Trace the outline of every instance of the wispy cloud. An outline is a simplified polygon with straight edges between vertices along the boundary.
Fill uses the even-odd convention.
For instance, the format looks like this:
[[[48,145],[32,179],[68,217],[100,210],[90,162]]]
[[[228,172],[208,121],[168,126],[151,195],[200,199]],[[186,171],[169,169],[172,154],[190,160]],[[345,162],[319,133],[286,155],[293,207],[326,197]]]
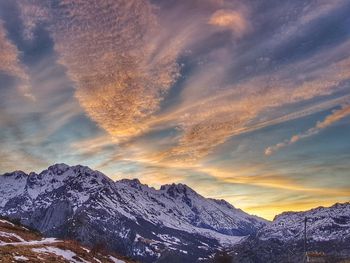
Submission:
[[[0,123],[2,136],[7,143],[4,155],[12,153],[18,157],[6,157],[8,167],[27,154],[52,161],[83,162],[117,177],[126,173],[137,176],[156,186],[157,182],[190,181],[191,175],[204,176],[202,189],[211,189],[210,182],[226,186],[265,191],[284,191],[291,194],[320,195],[324,187],[311,187],[298,180],[274,171],[264,172],[258,169],[251,174],[234,161],[247,158],[247,162],[273,162],[273,158],[266,158],[262,153],[266,145],[272,145],[266,154],[317,133],[347,114],[345,107],[349,97],[350,65],[347,11],[350,7],[347,0],[304,2],[300,0],[280,2],[273,0],[260,1],[220,0],[165,1],[111,0],[60,0],[54,1],[28,0],[9,1],[5,0],[0,5],[9,7],[9,15],[0,13],[5,22],[0,25],[0,71],[16,81],[13,90],[4,88],[6,99],[1,101]],[[341,106],[343,107],[312,128],[276,145],[270,137],[279,137],[291,119],[304,126],[303,117]],[[253,137],[257,134],[259,140],[251,152],[234,152],[233,148],[244,147],[240,140],[247,135]],[[231,158],[234,165],[217,169],[210,161]],[[280,124],[267,134],[268,126]],[[17,20],[18,26],[9,25]],[[333,190],[328,195],[337,195]],[[347,194],[341,191],[342,198]]]
[[[175,81],[179,68],[175,60],[178,53],[178,46],[182,43],[172,43],[168,48],[163,48],[157,35],[161,26],[156,19],[154,7],[146,1],[72,1],[69,5],[61,4],[55,9],[49,11],[54,15],[50,22],[52,35],[55,41],[55,48],[61,56],[60,60],[63,65],[67,67],[69,75],[76,85],[76,97],[89,116],[112,135],[122,138],[139,134],[144,128],[142,123],[158,109],[163,96]]]
[[[265,155],[271,155],[275,153],[277,151],[283,148],[293,144],[303,139],[317,134],[323,130],[324,129],[328,127],[342,119],[349,116],[350,114],[350,106],[347,104],[342,106],[340,110],[335,110],[322,121],[317,122],[317,124],[313,127],[302,133],[301,133],[294,135],[289,139],[272,146],[267,147],[265,150]]]
[[[28,78],[21,64],[19,57],[19,52],[15,45],[8,39],[6,30],[4,27],[3,21],[0,20],[0,57],[1,61],[0,66],[0,71],[15,77],[26,80]]]
[[[54,8],[37,3],[46,11],[39,11],[38,7],[25,6],[23,16],[29,30],[36,22],[25,18],[34,13],[39,13],[39,22],[46,16],[56,49],[60,56],[60,62],[68,69],[68,73],[76,87],[76,97],[88,115],[120,143],[128,141],[158,129],[174,127],[179,131],[172,146],[161,150],[157,153],[145,153],[162,162],[196,162],[208,155],[217,146],[223,143],[232,136],[267,125],[277,118],[285,120],[282,116],[291,116],[292,112],[280,115],[280,108],[317,97],[330,95],[342,89],[341,82],[349,79],[349,57],[339,57],[343,50],[349,47],[349,43],[345,43],[326,54],[316,54],[303,60],[283,65],[279,68],[230,85],[232,62],[238,56],[236,49],[229,46],[216,45],[206,54],[200,54],[201,60],[192,68],[193,73],[184,80],[177,105],[164,112],[161,107],[168,92],[179,79],[181,70],[179,60],[187,54],[205,47],[204,41],[212,40],[223,29],[227,29],[240,37],[250,32],[251,24],[247,4],[232,5],[224,1],[195,2],[186,4],[180,1],[176,5],[166,6],[136,1],[98,1],[99,9],[95,2],[75,1],[60,4]],[[306,25],[335,6],[322,6],[321,12],[304,11],[299,19]],[[186,11],[187,4],[199,11],[194,13]],[[295,23],[287,24],[286,29],[292,30]],[[233,45],[238,45],[237,39],[230,39]],[[176,19],[181,14],[182,19]]]
[[[18,88],[18,92],[23,96],[35,102],[35,96],[30,92],[29,83],[29,77],[26,71],[26,67],[21,63],[20,58],[20,53],[15,44],[8,38],[7,33],[2,20],[0,18],[0,62],[1,60],[0,67],[0,71],[6,74],[16,78],[20,81]]]

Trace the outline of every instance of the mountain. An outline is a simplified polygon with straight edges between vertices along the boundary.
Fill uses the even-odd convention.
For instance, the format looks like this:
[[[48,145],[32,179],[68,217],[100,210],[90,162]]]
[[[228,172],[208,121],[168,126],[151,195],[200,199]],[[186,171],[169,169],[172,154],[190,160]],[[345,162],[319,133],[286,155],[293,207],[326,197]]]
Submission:
[[[350,237],[350,202],[340,204],[338,203],[330,207],[320,207],[303,212],[285,212],[275,217],[272,223],[268,225],[259,232],[259,238],[264,240],[275,239],[286,241],[296,240],[300,240],[304,238],[304,222],[306,217],[307,237],[309,242],[340,240]]]
[[[124,179],[115,182],[103,174],[81,165],[73,166],[62,164],[56,164],[38,174],[34,173],[27,174],[20,171],[0,175],[0,214],[29,227],[40,231],[44,236],[65,239],[73,239],[90,248],[96,247],[128,256],[143,262],[215,262],[217,255],[224,253],[224,258],[230,258],[237,263],[302,262],[304,257],[304,221],[307,217],[307,250],[323,252],[328,255],[326,262],[337,262],[350,257],[350,203],[336,204],[330,207],[320,207],[303,212],[285,212],[279,215],[271,222],[250,215],[222,200],[205,198],[184,184],[164,185],[158,190],[141,183],[137,179],[131,180]]]
[[[325,262],[345,262],[344,259],[350,259],[350,202],[340,204],[338,203],[330,207],[320,207],[302,212],[285,212],[275,217],[273,221],[258,231],[256,235],[248,238],[237,244],[231,252],[235,262],[249,263],[288,262],[303,262],[304,252],[304,222],[306,217],[306,251],[317,251],[325,254],[324,258]]]
[[[21,262],[28,262],[35,263],[46,262],[65,263],[69,262],[76,263],[86,262],[93,263],[131,263],[132,261],[119,256],[109,254],[95,248],[89,249],[81,246],[77,242],[52,238],[43,238],[40,233],[26,228],[15,222],[14,223],[0,218],[0,262],[4,263]]]
[[[19,220],[23,224],[38,230],[48,237],[68,238],[76,240],[87,246],[104,246],[107,250],[117,252],[145,262],[168,262],[174,257],[184,262],[193,262],[200,258],[207,258],[224,246],[235,244],[250,235],[254,235],[268,223],[264,220],[248,214],[224,201],[205,198],[187,186],[182,184],[164,185],[158,190],[143,184],[136,180],[122,180],[115,182],[103,174],[81,165],[73,166],[62,164],[56,164],[38,174],[34,173],[26,174],[20,171],[5,174],[0,177],[0,215]]]

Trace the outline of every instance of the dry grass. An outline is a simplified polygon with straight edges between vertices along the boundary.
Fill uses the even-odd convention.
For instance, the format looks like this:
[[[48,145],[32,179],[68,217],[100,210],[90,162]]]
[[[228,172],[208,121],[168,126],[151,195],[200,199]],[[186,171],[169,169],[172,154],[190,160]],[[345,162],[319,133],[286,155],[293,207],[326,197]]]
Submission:
[[[79,245],[77,242],[71,241],[59,241],[51,244],[39,245],[8,245],[0,247],[0,253],[1,263],[11,263],[15,262],[15,256],[24,256],[29,260],[25,262],[37,263],[42,262],[64,263],[68,263],[70,262],[60,256],[55,255],[50,253],[38,253],[31,250],[34,248],[55,247],[64,250],[70,250],[76,254],[75,260],[79,262],[80,261],[85,260],[92,263],[98,263],[99,261],[105,263],[114,263],[109,257],[109,255],[98,253],[93,254]],[[135,262],[120,256],[113,255],[114,257],[124,261],[127,263]]]
[[[39,233],[32,230],[30,230],[22,226],[13,224],[9,222],[7,223],[0,221],[0,232],[11,233],[15,234],[19,236],[23,239],[27,241],[32,240],[40,240],[42,237],[43,236]],[[6,241],[6,237],[4,237],[0,236],[0,241],[7,242],[18,242],[19,240],[14,239]]]
[[[0,247],[0,254],[1,262],[4,263],[8,263],[19,262],[15,260],[16,255],[17,256],[23,256],[27,258],[29,260],[25,262],[38,263],[44,262],[61,263],[65,263],[69,262],[65,260],[61,257],[51,254],[40,254],[40,255],[31,250],[36,246],[17,246],[9,245],[11,246],[6,246]]]
[[[64,250],[68,250],[73,252],[77,255],[74,258],[77,262],[85,260],[92,263],[96,263],[100,262],[107,263],[114,263],[109,257],[113,254],[103,252],[103,250],[99,251],[91,251],[88,249],[82,247],[78,242],[69,240],[56,240],[58,242],[42,244],[15,244],[20,241],[18,238],[8,236],[0,234],[0,243],[13,243],[5,246],[0,246],[0,258],[1,263],[6,263],[21,262],[15,258],[21,256],[27,258],[27,260],[22,262],[39,263],[43,262],[62,263],[68,263],[70,262],[61,256],[50,253],[43,252],[43,253],[33,251],[33,248],[55,247]],[[9,234],[14,234],[27,241],[35,241],[40,240],[44,237],[37,232],[25,228],[25,227],[7,222],[0,222],[0,231]],[[118,255],[113,255],[114,257],[129,263],[135,262]]]

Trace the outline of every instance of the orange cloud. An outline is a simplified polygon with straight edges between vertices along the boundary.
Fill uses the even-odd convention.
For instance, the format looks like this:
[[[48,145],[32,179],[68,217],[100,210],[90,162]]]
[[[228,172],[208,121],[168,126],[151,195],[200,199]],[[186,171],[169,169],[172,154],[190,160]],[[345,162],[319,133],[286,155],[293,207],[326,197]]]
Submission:
[[[204,67],[197,66],[191,75],[186,77],[177,103],[165,112],[160,111],[162,101],[179,77],[180,66],[176,62],[181,55],[194,49],[212,34],[223,28],[230,28],[242,33],[250,27],[244,11],[236,11],[232,5],[223,5],[223,1],[210,1],[210,9],[205,11],[205,15],[183,15],[185,9],[182,5],[170,10],[160,9],[146,1],[108,0],[101,1],[65,0],[57,8],[39,13],[47,15],[56,50],[60,56],[60,63],[65,66],[76,87],[76,96],[89,117],[112,136],[115,142],[129,149],[127,158],[149,162],[180,166],[185,163],[194,166],[232,136],[308,114],[311,110],[283,112],[283,107],[310,100],[317,97],[330,95],[345,89],[340,83],[350,78],[350,59],[344,55],[350,46],[349,40],[326,53],[317,53],[299,62],[282,65],[276,70],[233,84],[226,84],[235,72],[229,72],[236,54],[231,49],[225,48],[216,49],[207,54],[208,64]],[[140,147],[139,137],[156,129],[176,128],[177,133],[172,139],[172,144],[165,147]],[[313,112],[329,107],[321,102],[323,106],[309,105]],[[36,12],[26,10],[27,15]],[[241,6],[236,10],[246,10]],[[182,19],[177,18],[182,13]]]
[[[270,155],[274,153],[280,149],[293,144],[297,142],[302,139],[318,134],[321,130],[326,128],[330,126],[336,122],[350,115],[350,105],[343,105],[341,109],[333,111],[331,115],[327,116],[323,121],[317,122],[316,126],[309,129],[306,132],[295,135],[294,135],[288,140],[286,140],[273,146],[270,146],[265,149],[265,155]]]
[[[248,22],[243,14],[243,13],[234,10],[224,9],[220,9],[215,12],[210,18],[208,24],[220,27],[227,29],[232,30],[232,32],[238,36],[242,36],[245,32],[246,33],[249,27],[249,23]]]
[[[330,206],[339,201],[339,199],[335,198],[327,197],[327,200],[314,199],[302,200],[298,201],[282,200],[278,202],[274,202],[269,204],[263,204],[248,206],[243,207],[244,211],[253,214],[257,215],[269,220],[273,220],[275,216],[283,212],[290,211],[296,211],[296,212],[309,210],[310,209],[321,206]],[[347,201],[346,199],[343,201]]]
[[[35,97],[30,91],[28,84],[29,76],[27,75],[25,66],[21,64],[20,57],[20,53],[16,46],[8,39],[7,34],[2,21],[0,19],[0,62],[1,60],[0,67],[0,71],[4,72],[4,73],[17,78],[22,82],[18,87],[18,91],[22,94],[21,95],[35,102]]]
[[[28,77],[24,70],[19,58],[19,52],[17,48],[7,37],[7,33],[5,29],[2,21],[0,19],[0,61],[1,59],[0,67],[0,71],[2,71],[5,73],[10,75],[24,80],[28,78]]]
[[[241,168],[238,172],[233,172],[220,169],[213,167],[199,168],[198,170],[206,173],[212,176],[222,182],[238,184],[254,185],[263,187],[288,190],[291,191],[302,192],[314,195],[322,195],[337,196],[348,197],[350,194],[350,189],[328,189],[324,188],[310,187],[303,185],[288,177],[282,176],[277,173],[259,173],[259,169],[262,167],[248,167],[244,169]]]
[[[182,43],[174,43],[167,48],[158,52],[160,47],[156,37],[161,27],[154,13],[154,7],[146,1],[132,1],[126,0],[116,1],[106,0],[104,1],[68,1],[70,5],[61,5],[54,15],[51,28],[55,43],[55,48],[61,56],[60,62],[67,67],[70,77],[76,84],[76,97],[89,116],[112,135],[121,139],[125,137],[135,136],[148,127],[143,123],[158,109],[163,96],[168,90],[177,78],[179,68],[176,62],[178,47]]]

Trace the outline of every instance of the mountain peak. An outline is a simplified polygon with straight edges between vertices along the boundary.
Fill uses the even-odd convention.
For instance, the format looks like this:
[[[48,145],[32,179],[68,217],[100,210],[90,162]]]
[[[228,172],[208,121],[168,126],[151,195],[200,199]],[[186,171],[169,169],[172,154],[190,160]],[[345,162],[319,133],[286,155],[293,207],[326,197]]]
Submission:
[[[16,179],[28,176],[26,173],[20,170],[16,170],[18,171],[10,172],[6,173],[1,176],[12,176],[16,177]]]
[[[180,191],[180,192],[187,191],[187,189],[194,191],[191,188],[185,184],[179,183],[175,184],[177,183],[174,183],[170,184],[166,184],[161,186],[160,189],[161,190],[165,190],[172,189]]]
[[[55,173],[60,173],[60,174],[66,171],[72,167],[64,163],[58,163],[53,165],[52,165],[47,168],[47,170],[51,171]]]
[[[134,178],[132,179],[123,179],[116,181],[119,182],[131,185],[142,185],[142,183],[138,180],[140,179]]]
[[[47,168],[47,169],[42,171],[39,175],[43,176],[49,173],[50,173],[55,176],[59,176],[64,174],[67,177],[77,177],[79,176],[84,177],[88,176],[89,177],[93,177],[97,178],[106,179],[111,182],[111,179],[102,173],[96,170],[94,170],[87,166],[81,165],[77,165],[71,166],[64,163],[57,163]]]
[[[350,209],[350,202],[347,202],[343,203],[336,203],[331,206],[327,207],[323,206],[316,207],[306,211],[287,211],[275,216],[274,221],[275,221],[291,216],[297,216],[301,218],[317,216],[320,213],[324,212],[329,213],[329,211],[341,210],[342,212],[346,209]]]
[[[153,262],[160,256],[159,247],[168,247],[172,250],[185,251],[192,257],[201,257],[212,254],[216,249],[227,244],[231,245],[235,244],[247,236],[259,233],[260,239],[278,238],[282,240],[287,240],[299,237],[303,223],[304,214],[296,213],[291,213],[286,217],[279,217],[275,222],[269,222],[246,213],[223,200],[219,200],[203,197],[185,184],[165,184],[158,190],[143,184],[137,179],[125,179],[114,182],[102,173],[81,165],[71,166],[62,163],[53,165],[39,174],[33,173],[27,175],[23,172],[19,171],[0,177],[0,215],[23,219],[22,222],[41,231],[50,236],[77,238],[86,244],[92,245],[102,240],[110,250],[128,254],[145,262]],[[343,234],[349,223],[349,203],[344,204],[336,204],[331,208],[317,208],[308,212],[319,223],[310,225],[309,229],[315,238],[331,240]],[[330,226],[331,223],[335,232],[331,235],[320,226]],[[290,231],[286,238],[285,225]],[[119,246],[126,243],[125,247]]]
[[[159,190],[164,191],[170,195],[170,196],[175,197],[178,195],[183,195],[193,194],[198,195],[194,190],[185,184],[179,183],[177,184],[174,183],[170,184],[166,184],[161,186]]]

